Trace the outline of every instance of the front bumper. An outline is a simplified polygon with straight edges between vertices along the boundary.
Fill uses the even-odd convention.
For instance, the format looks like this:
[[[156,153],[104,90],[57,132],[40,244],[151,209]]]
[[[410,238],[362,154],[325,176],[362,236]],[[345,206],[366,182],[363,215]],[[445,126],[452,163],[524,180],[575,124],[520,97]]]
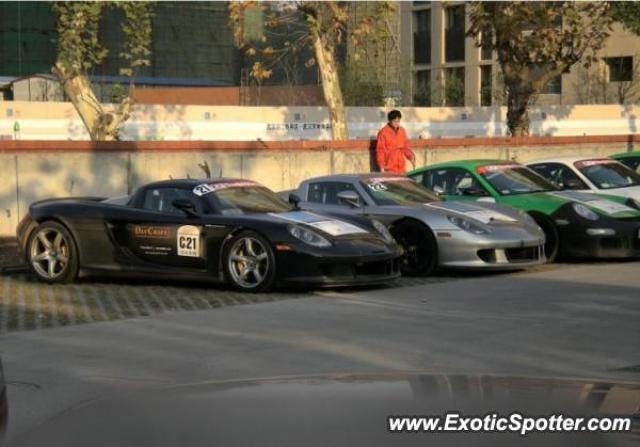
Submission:
[[[439,254],[439,264],[440,268],[463,269],[496,270],[513,270],[526,268],[546,263],[546,257],[544,251],[544,236],[541,232],[535,233],[524,228],[515,226],[509,227],[497,227],[491,234],[479,236],[461,230],[455,231],[434,231],[437,239]]]
[[[560,256],[576,258],[640,258],[640,221],[627,221],[611,219],[602,219],[588,224],[581,223],[558,227],[560,239]],[[593,230],[612,230],[615,234],[596,234],[600,232]]]
[[[352,244],[341,244],[337,247],[326,249],[310,247],[303,244],[289,244],[294,248],[290,251],[281,251],[277,253],[278,277],[278,283],[285,285],[323,286],[332,287],[380,284],[400,277],[399,260],[403,253],[399,246],[382,246],[378,244],[374,247],[354,243]]]

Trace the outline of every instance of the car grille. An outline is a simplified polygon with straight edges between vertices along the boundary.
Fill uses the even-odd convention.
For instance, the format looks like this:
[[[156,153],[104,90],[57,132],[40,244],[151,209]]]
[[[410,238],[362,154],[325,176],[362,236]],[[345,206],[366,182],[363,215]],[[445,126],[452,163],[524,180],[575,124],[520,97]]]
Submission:
[[[323,265],[320,267],[323,275],[332,278],[355,278],[362,277],[394,275],[398,273],[399,269],[399,264],[397,259],[391,260],[369,262],[347,263],[336,263]]]
[[[539,259],[539,249],[538,245],[533,247],[515,248],[506,249],[505,254],[508,260],[512,262],[533,261]]]
[[[539,260],[543,252],[543,246],[533,246],[531,247],[524,247],[501,249],[482,249],[477,252],[479,258],[483,261],[489,264],[499,264],[525,262],[529,262]]]

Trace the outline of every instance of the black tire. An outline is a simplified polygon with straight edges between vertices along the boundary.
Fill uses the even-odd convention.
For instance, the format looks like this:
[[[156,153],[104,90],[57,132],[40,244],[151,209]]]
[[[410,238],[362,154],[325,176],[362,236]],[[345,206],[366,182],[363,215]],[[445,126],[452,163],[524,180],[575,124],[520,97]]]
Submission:
[[[546,241],[544,247],[548,263],[553,263],[557,259],[560,247],[559,234],[556,225],[547,217],[543,215],[532,212],[531,216],[541,228],[544,232]]]
[[[405,253],[400,262],[400,268],[403,275],[408,276],[427,276],[432,274],[436,269],[438,265],[438,249],[436,240],[434,235],[430,228],[420,222],[414,221],[404,221],[391,228],[392,234],[396,240],[403,248]]]
[[[222,257],[224,275],[227,282],[232,288],[239,291],[252,293],[267,292],[274,288],[276,277],[276,269],[275,256],[270,242],[258,233],[250,230],[244,230],[233,237],[225,246]],[[249,240],[253,253],[247,248]],[[246,279],[242,276],[246,272]],[[239,258],[246,258],[244,261]]]
[[[75,240],[67,228],[55,221],[45,221],[36,227],[30,236],[26,248],[26,258],[32,271],[42,281],[49,283],[70,283],[77,278],[79,267],[79,261],[78,252]]]

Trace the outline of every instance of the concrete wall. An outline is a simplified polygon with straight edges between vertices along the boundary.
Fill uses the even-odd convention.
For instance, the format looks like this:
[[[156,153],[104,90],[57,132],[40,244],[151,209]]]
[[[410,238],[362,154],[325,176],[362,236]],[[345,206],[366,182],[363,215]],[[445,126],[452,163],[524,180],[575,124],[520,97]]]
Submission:
[[[131,119],[124,125],[123,136],[126,140],[156,140],[179,141],[190,140],[235,141],[239,139],[268,141],[289,140],[327,140],[332,138],[327,111],[324,107],[254,107],[176,105],[141,105],[135,106]],[[640,106],[591,105],[587,106],[549,106],[532,108],[530,114],[532,135],[547,135],[554,136],[639,134]],[[89,140],[88,134],[71,103],[0,101],[0,139],[37,140]],[[506,136],[506,109],[498,107],[434,108],[400,108],[403,114],[403,124],[411,138],[446,138]],[[373,138],[379,129],[386,124],[386,108],[346,108],[350,139]],[[15,122],[19,123],[20,133],[13,132]]]
[[[0,141],[0,236],[13,236],[18,222],[33,201],[54,197],[91,195],[112,196],[128,194],[141,185],[151,181],[172,178],[203,177],[203,172],[197,165],[206,161],[211,168],[212,176],[236,177],[256,180],[275,190],[294,189],[304,178],[331,173],[366,172],[374,169],[370,140],[355,141],[258,142],[136,142],[104,143],[37,141]],[[512,159],[523,162],[549,155],[568,155],[603,156],[632,149],[640,144],[640,136],[619,136],[615,137],[565,137],[477,139],[419,140],[412,142],[419,166],[453,159],[482,158]]]

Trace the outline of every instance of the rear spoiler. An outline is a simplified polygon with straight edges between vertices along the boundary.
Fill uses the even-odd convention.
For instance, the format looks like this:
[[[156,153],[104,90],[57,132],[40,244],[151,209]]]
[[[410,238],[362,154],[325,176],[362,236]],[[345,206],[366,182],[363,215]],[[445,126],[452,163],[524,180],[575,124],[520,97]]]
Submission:
[[[108,199],[108,197],[86,196],[81,196],[79,197],[72,197],[56,198],[46,199],[38,201],[32,203],[31,206],[51,203],[68,201],[73,202],[98,202],[103,201]]]

